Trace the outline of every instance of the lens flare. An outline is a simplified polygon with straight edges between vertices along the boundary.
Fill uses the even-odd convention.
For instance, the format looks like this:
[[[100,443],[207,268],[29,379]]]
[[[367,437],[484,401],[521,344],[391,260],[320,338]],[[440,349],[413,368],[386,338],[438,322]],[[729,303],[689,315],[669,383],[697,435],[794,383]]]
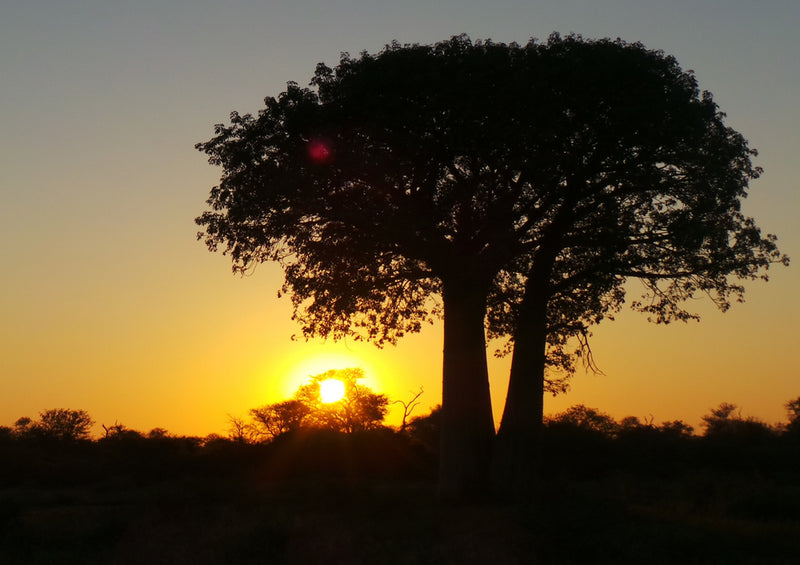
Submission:
[[[309,141],[308,150],[309,158],[316,164],[328,164],[332,162],[333,158],[333,152],[330,143],[319,139]]]

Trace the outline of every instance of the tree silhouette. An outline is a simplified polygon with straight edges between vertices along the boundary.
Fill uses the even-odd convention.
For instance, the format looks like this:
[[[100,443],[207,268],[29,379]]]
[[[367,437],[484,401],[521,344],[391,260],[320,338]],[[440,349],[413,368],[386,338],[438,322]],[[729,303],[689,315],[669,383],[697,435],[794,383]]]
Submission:
[[[13,432],[16,437],[24,437],[30,434],[33,427],[33,420],[29,417],[25,416],[17,419],[14,423]]]
[[[388,398],[384,395],[375,393],[368,387],[357,382],[365,376],[361,368],[332,369],[312,377],[310,383],[299,387],[292,399],[249,410],[255,427],[265,438],[270,439],[304,428],[324,429],[348,433],[379,428],[388,409]],[[345,394],[339,401],[327,403],[323,402],[320,392],[320,384],[329,379],[339,380],[344,384]]]
[[[91,427],[94,422],[86,411],[82,410],[60,409],[49,409],[40,412],[39,419],[30,424],[34,433],[43,437],[63,441],[74,441],[89,438]]]
[[[379,427],[388,409],[388,398],[384,395],[375,393],[368,387],[357,382],[365,376],[361,368],[348,368],[338,370],[334,369],[312,377],[312,382],[299,388],[294,397],[309,408],[309,412],[305,420],[307,425],[318,428],[328,429],[350,433]],[[345,384],[345,395],[336,402],[324,403],[321,397],[320,384],[329,379],[339,380]]]
[[[577,36],[551,38],[537,68],[554,87],[544,103],[554,115],[549,156],[543,162],[555,181],[539,189],[542,204],[535,211],[545,217],[537,233],[537,245],[519,258],[516,276],[510,276],[495,290],[513,304],[500,331],[512,334],[514,348],[508,393],[495,451],[504,484],[518,484],[528,480],[535,466],[529,445],[535,445],[540,431],[548,340],[562,347],[566,336],[586,339],[588,328],[619,309],[624,299],[627,279],[636,278],[643,282],[645,293],[631,305],[659,324],[699,318],[682,304],[698,295],[708,295],[723,312],[732,302],[741,300],[744,290],[739,281],[761,277],[772,262],[789,262],[777,249],[774,235],[762,236],[754,221],[739,212],[749,182],[761,173],[750,161],[756,153],[739,133],[725,125],[724,117],[708,92],[700,92],[692,72],[683,72],[674,58],[617,40],[586,41]]]
[[[787,432],[797,437],[800,437],[800,397],[787,402],[785,405],[788,417],[788,423],[786,427]]]
[[[157,427],[150,430],[147,434],[147,438],[150,439],[159,440],[168,438],[172,437],[172,436],[167,429],[161,427]]]
[[[403,408],[403,414],[399,431],[404,432],[408,425],[408,421],[415,408],[419,406],[418,400],[425,390],[421,386],[419,390],[410,400],[406,401],[398,400],[393,402],[393,404],[400,404]]]
[[[268,439],[272,439],[280,435],[297,430],[301,427],[310,410],[309,406],[300,400],[292,399],[249,410],[257,432]]]
[[[609,415],[592,408],[580,404],[570,407],[565,411],[550,418],[546,421],[549,427],[570,427],[597,434],[604,437],[610,438],[614,437],[619,429],[619,424]]]
[[[692,436],[694,428],[681,420],[675,420],[667,422],[663,422],[659,428],[661,432],[668,436],[676,438],[687,438]]]
[[[769,425],[753,417],[743,418],[740,411],[736,405],[723,402],[718,408],[712,409],[710,413],[702,417],[702,425],[705,430],[703,435],[707,438],[740,441],[747,441],[760,440],[771,436],[773,431]]]
[[[647,293],[632,305],[662,322],[692,318],[679,304],[698,293],[710,295],[722,309],[744,291],[734,280],[758,277],[771,262],[783,261],[772,236],[762,237],[752,220],[738,212],[748,181],[759,175],[745,138],[726,126],[709,93],[700,93],[693,75],[683,72],[673,58],[638,44],[553,35],[545,44],[533,40],[524,46],[471,41],[464,35],[430,46],[390,44],[378,54],[344,55],[335,69],[320,63],[308,89],[291,83],[256,116],[232,113],[230,126],[217,124],[212,140],[197,145],[224,174],[207,202],[211,208],[197,219],[208,247],[230,253],[235,271],[243,272],[262,261],[281,261],[285,272],[284,292],[290,294],[303,334],[339,338],[351,334],[383,345],[441,315],[444,321],[440,494],[455,497],[487,485],[493,425],[486,359],[485,321],[492,335],[509,337],[512,370],[497,452],[506,477],[530,475],[529,454],[540,433],[547,365],[570,374],[576,356],[566,348],[571,337],[578,339],[586,353],[588,328],[621,307],[626,278],[641,278]],[[551,388],[563,389],[563,382],[555,378]]]
[[[108,439],[119,438],[123,436],[127,431],[131,431],[124,425],[116,421],[113,425],[109,426],[102,424],[101,425],[104,431],[104,439]]]
[[[229,426],[228,429],[228,439],[229,439],[237,443],[253,443],[260,434],[257,428],[251,423],[247,422],[244,418],[233,416],[229,414],[228,419]]]

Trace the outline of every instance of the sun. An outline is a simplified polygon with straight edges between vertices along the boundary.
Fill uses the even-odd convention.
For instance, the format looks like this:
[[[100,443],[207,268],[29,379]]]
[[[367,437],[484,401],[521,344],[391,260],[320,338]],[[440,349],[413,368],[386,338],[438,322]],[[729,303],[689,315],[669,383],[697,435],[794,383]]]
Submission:
[[[320,382],[320,395],[323,403],[333,403],[342,399],[345,394],[345,384],[340,380],[332,378],[331,379],[327,379]]]
[[[299,387],[308,383],[310,378],[323,374],[332,369],[361,368],[365,371],[365,378],[358,383],[377,389],[383,388],[382,383],[376,376],[375,363],[370,356],[375,354],[358,355],[350,351],[330,351],[331,347],[327,347],[328,350],[323,350],[315,352],[301,351],[286,360],[285,369],[280,370],[287,375],[281,381],[283,388],[281,394],[286,397],[292,396]]]

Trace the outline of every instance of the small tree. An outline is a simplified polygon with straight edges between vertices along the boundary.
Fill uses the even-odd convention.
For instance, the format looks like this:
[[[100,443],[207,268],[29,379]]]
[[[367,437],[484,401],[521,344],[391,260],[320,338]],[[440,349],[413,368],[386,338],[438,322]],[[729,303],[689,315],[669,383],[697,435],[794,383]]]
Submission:
[[[150,430],[147,434],[147,438],[155,440],[164,439],[171,437],[171,434],[165,428],[157,427]]]
[[[705,437],[724,435],[732,426],[732,422],[740,418],[734,414],[738,407],[734,404],[723,402],[717,408],[711,409],[710,413],[702,417],[704,432]]]
[[[548,425],[552,427],[560,427],[569,426],[599,434],[605,437],[612,437],[617,433],[619,426],[615,420],[609,415],[592,408],[580,404],[568,408],[567,410],[548,419]]]
[[[13,435],[18,438],[26,437],[30,434],[33,427],[33,421],[30,417],[24,416],[16,420],[13,427]]]
[[[671,437],[682,438],[687,438],[693,436],[694,429],[691,425],[687,424],[681,420],[673,420],[675,421],[664,422],[659,426],[659,430],[664,434]]]
[[[108,439],[117,438],[121,437],[124,433],[128,431],[127,426],[116,421],[113,425],[109,426],[102,424],[101,425],[104,431],[104,439]]]
[[[294,397],[307,406],[309,411],[304,423],[309,426],[340,431],[347,433],[380,427],[388,409],[388,398],[384,395],[375,393],[369,388],[357,382],[365,376],[361,368],[349,368],[338,370],[330,370],[319,375],[313,376],[311,384],[300,386]],[[344,384],[345,392],[341,400],[330,403],[323,403],[320,392],[321,383],[330,379],[340,380]]]
[[[39,420],[33,424],[39,433],[46,437],[64,441],[74,441],[89,438],[90,430],[94,422],[86,411],[82,410],[58,409],[50,409],[41,412]]]
[[[656,429],[652,423],[652,415],[644,421],[635,416],[628,416],[623,418],[619,421],[615,435],[618,438],[636,438],[649,437],[656,433]]]
[[[253,423],[253,428],[259,438],[273,439],[280,435],[300,429],[310,410],[306,404],[296,398],[249,410]]]
[[[708,438],[741,441],[749,441],[762,439],[772,435],[773,431],[769,425],[759,419],[751,417],[743,418],[736,405],[722,402],[717,409],[712,409],[711,413],[702,417],[702,425],[705,429],[704,436]]]
[[[228,431],[228,439],[237,443],[251,443],[257,439],[259,432],[252,423],[247,422],[244,418],[228,415],[228,420],[229,424]]]
[[[304,428],[326,429],[348,433],[380,427],[388,409],[389,399],[384,395],[375,393],[369,388],[357,382],[365,376],[361,368],[350,368],[338,370],[331,370],[311,377],[311,382],[298,388],[292,399],[249,410],[254,427],[262,437],[269,439]],[[330,379],[340,380],[344,385],[345,393],[339,401],[327,403],[323,402],[321,394],[321,383]]]
[[[422,386],[419,390],[409,401],[396,400],[392,404],[400,404],[403,408],[403,414],[400,428],[400,432],[404,432],[408,425],[408,421],[414,409],[419,406],[418,400],[424,391]]]
[[[797,398],[786,403],[785,408],[787,409],[788,423],[786,427],[786,431],[791,434],[800,436],[800,397]]]

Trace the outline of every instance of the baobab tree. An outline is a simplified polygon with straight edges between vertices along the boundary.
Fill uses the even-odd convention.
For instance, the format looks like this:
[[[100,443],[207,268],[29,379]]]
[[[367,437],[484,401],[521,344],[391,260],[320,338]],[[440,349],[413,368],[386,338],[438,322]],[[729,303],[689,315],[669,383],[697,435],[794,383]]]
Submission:
[[[497,452],[503,474],[517,477],[529,470],[528,445],[538,437],[547,363],[571,367],[567,341],[621,306],[626,279],[641,278],[650,292],[632,305],[663,321],[690,317],[679,304],[698,293],[708,293],[722,308],[744,291],[737,280],[759,277],[771,262],[782,261],[773,236],[761,236],[753,221],[738,211],[749,181],[759,175],[746,140],[726,125],[710,94],[700,92],[692,74],[682,70],[673,58],[638,44],[553,35],[544,43],[533,40],[524,46],[472,41],[464,35],[431,46],[390,44],[378,54],[343,55],[335,69],[319,63],[308,89],[292,83],[256,115],[232,113],[230,125],[217,124],[213,139],[197,145],[224,174],[210,195],[209,210],[196,219],[208,248],[229,253],[239,273],[262,261],[279,261],[285,269],[284,292],[290,295],[304,335],[338,338],[350,335],[384,345],[442,316],[444,328],[440,494],[450,498],[487,487],[494,430],[486,360],[486,324],[493,335],[509,337],[513,353],[510,383]]]

